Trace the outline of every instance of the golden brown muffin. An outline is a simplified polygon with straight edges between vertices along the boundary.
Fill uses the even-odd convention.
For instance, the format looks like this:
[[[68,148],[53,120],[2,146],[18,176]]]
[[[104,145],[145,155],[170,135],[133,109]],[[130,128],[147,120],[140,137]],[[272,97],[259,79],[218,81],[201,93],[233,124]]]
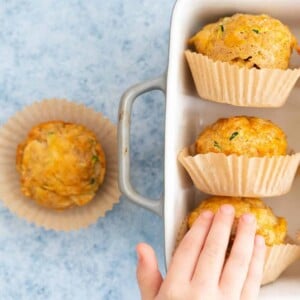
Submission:
[[[228,62],[243,67],[251,68],[254,67],[258,68],[281,69],[287,69],[293,48],[297,49],[297,43],[296,39],[287,26],[284,25],[278,20],[266,15],[236,14],[230,17],[225,17],[214,23],[207,25],[189,40],[189,44],[194,47],[197,52],[207,56],[215,61],[219,61]]]
[[[91,201],[100,185],[103,183],[104,179],[106,164],[105,156],[101,146],[97,140],[95,134],[82,125],[67,123],[60,121],[54,121],[40,124],[32,128],[29,133],[26,140],[18,146],[16,159],[17,169],[20,173],[21,187],[22,191],[27,197],[31,198],[41,205],[49,208],[60,209],[64,209],[75,205],[80,206],[84,205]]]
[[[257,229],[256,233],[264,237],[266,245],[270,246],[283,243],[285,239],[287,231],[287,223],[285,219],[281,217],[276,217],[271,209],[263,203],[261,199],[257,198],[226,197],[219,197],[216,196],[203,200],[196,209],[192,211],[188,217],[188,227],[190,228],[199,215],[205,210],[209,210],[216,213],[220,206],[224,204],[231,204],[235,209],[235,222],[233,226],[232,235],[234,236],[236,231],[237,221],[242,215],[246,213],[250,213],[254,215],[256,219],[257,223]]]
[[[196,141],[195,146],[196,153],[203,154],[211,152],[219,153],[223,153],[227,155],[233,154],[242,155],[247,155],[250,157],[272,156],[285,155],[287,150],[287,140],[284,132],[277,126],[270,121],[255,117],[241,116],[235,116],[237,117],[223,118],[219,119],[215,123],[208,127],[201,133]]]

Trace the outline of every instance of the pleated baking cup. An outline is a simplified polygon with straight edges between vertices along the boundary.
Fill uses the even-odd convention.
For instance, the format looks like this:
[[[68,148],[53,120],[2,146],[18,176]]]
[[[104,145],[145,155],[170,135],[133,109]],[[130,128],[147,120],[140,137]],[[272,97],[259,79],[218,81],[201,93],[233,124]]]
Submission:
[[[101,217],[105,216],[105,213],[113,208],[114,204],[118,203],[120,194],[117,181],[118,175],[117,146],[117,134],[115,125],[111,123],[109,119],[105,117],[100,113],[88,108],[81,104],[76,104],[66,100],[56,99],[51,99],[36,102],[17,113],[12,117],[8,121],[0,130],[0,198],[8,209],[20,217],[25,219],[29,222],[42,227],[59,231],[66,231],[75,230],[86,227],[97,221]],[[101,144],[106,156],[106,174],[103,182],[93,200],[86,205],[81,207],[74,207],[61,211],[52,210],[38,205],[32,200],[27,198],[21,193],[20,178],[16,168],[16,151],[18,144],[25,140],[30,129],[34,126],[40,123],[55,120],[69,122],[83,125],[95,133],[98,140]]]
[[[263,276],[261,284],[264,285],[272,282],[276,280],[291,264],[300,259],[300,246],[294,243],[289,237],[286,242],[286,243],[267,247],[265,259],[264,266]],[[177,248],[187,232],[188,232],[188,218],[186,217],[181,224],[177,236],[175,246],[173,253],[174,254]]]
[[[287,269],[291,264],[300,259],[300,246],[296,244],[292,244],[288,243],[289,244],[285,244],[275,245],[271,247],[267,247],[267,251],[265,260],[264,271],[262,282],[262,286],[263,285],[270,283],[274,281],[281,275],[283,271]]]
[[[196,88],[198,95],[202,98],[216,102],[225,103],[237,106],[258,107],[280,107],[285,103],[293,87],[300,76],[300,68],[283,70],[279,69],[270,69],[242,68],[226,62],[214,61],[204,55],[186,50],[185,54]]]
[[[226,155],[222,153],[210,153],[193,155],[193,145],[189,148],[186,148],[181,151],[178,156],[179,161],[184,167],[190,176],[195,186],[201,191],[208,194],[223,196],[250,197],[266,197],[277,196],[285,194],[290,190],[300,161],[300,152],[292,155],[265,157],[253,157],[233,155]]]

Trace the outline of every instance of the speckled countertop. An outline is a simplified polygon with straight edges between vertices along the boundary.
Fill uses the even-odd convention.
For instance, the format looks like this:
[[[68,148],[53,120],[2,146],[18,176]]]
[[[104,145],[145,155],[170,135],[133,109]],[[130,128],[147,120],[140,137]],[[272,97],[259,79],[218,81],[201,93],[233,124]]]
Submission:
[[[144,0],[86,1],[82,0],[58,1],[14,1],[2,0],[0,6],[0,121],[3,125],[13,114],[24,106],[40,99],[58,97],[84,103],[97,111],[101,111],[115,123],[121,94],[129,87],[138,82],[156,77],[164,72],[167,65],[170,19],[175,0],[157,1]],[[0,299],[32,299],[73,299],[140,299],[135,277],[136,254],[135,245],[141,241],[146,241],[154,247],[158,254],[161,267],[163,267],[163,231],[162,220],[157,216],[129,202],[122,197],[119,204],[103,218],[87,229],[69,233],[59,233],[38,228],[15,216],[0,203]],[[132,124],[132,180],[137,190],[150,197],[157,198],[163,193],[163,182],[164,96],[158,92],[151,92],[135,103]]]

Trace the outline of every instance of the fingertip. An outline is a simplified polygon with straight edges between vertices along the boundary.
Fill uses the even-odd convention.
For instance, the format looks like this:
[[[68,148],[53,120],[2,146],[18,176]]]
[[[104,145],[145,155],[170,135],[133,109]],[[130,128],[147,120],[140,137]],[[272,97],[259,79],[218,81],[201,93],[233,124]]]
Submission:
[[[219,211],[223,214],[226,215],[233,215],[235,213],[235,209],[232,205],[228,204],[224,204],[220,207]]]
[[[138,258],[140,258],[140,259],[145,256],[151,255],[153,254],[154,256],[154,251],[152,247],[149,245],[145,243],[138,243],[136,246],[136,250]]]
[[[193,226],[197,224],[201,226],[202,228],[204,222],[204,224],[210,223],[210,225],[214,217],[214,213],[210,210],[205,210],[201,212],[196,219],[193,225]]]
[[[152,247],[146,243],[142,242],[141,242],[137,244],[136,247],[138,249],[143,251],[144,249],[148,250],[146,249],[152,249]]]
[[[250,213],[245,213],[247,214],[242,215],[242,221],[248,224],[255,224],[256,222],[255,216],[254,215]]]
[[[136,251],[138,252],[143,251],[143,248],[148,246],[147,245],[147,244],[142,242],[140,244],[139,242],[136,246]]]
[[[144,267],[148,268],[149,266],[152,268],[157,268],[157,261],[155,252],[153,248],[149,245],[145,243],[140,243],[136,245],[137,260],[138,268],[144,268]]]
[[[209,220],[213,218],[214,214],[211,210],[206,210],[204,211],[199,215],[203,218]]]
[[[138,243],[135,248],[136,252],[139,258],[140,255],[143,251],[145,244],[143,243]]]

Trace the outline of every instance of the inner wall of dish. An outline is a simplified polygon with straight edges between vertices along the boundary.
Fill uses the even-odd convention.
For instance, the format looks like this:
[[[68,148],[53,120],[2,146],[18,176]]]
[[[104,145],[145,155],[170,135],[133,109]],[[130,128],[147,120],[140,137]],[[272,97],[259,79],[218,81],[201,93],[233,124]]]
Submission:
[[[292,1],[272,1],[269,6],[267,1],[253,1],[247,4],[235,1],[222,1],[222,5],[216,1],[209,1],[205,2],[189,0],[182,0],[177,3],[174,11],[171,29],[169,64],[168,71],[166,119],[165,160],[165,244],[166,262],[168,266],[175,246],[177,233],[182,221],[189,211],[200,201],[207,196],[195,189],[186,172],[177,161],[178,152],[184,147],[193,143],[199,133],[207,126],[221,117],[244,115],[255,116],[272,120],[282,128],[287,135],[290,148],[296,152],[300,151],[300,140],[299,136],[300,122],[300,81],[299,79],[286,104],[280,108],[243,108],[202,100],[197,96],[189,70],[183,54],[186,47],[186,41],[204,25],[226,15],[231,15],[236,12],[253,13],[265,13],[277,18],[287,24],[300,43],[300,7],[290,8],[294,6]],[[292,190],[286,195],[263,200],[271,206],[277,215],[286,217],[289,225],[289,233],[293,238],[300,227],[300,222],[298,217],[300,210],[300,202],[297,198],[300,192],[300,175],[295,179]],[[300,66],[300,56],[293,55],[292,64]],[[237,6],[243,7],[237,10]]]

